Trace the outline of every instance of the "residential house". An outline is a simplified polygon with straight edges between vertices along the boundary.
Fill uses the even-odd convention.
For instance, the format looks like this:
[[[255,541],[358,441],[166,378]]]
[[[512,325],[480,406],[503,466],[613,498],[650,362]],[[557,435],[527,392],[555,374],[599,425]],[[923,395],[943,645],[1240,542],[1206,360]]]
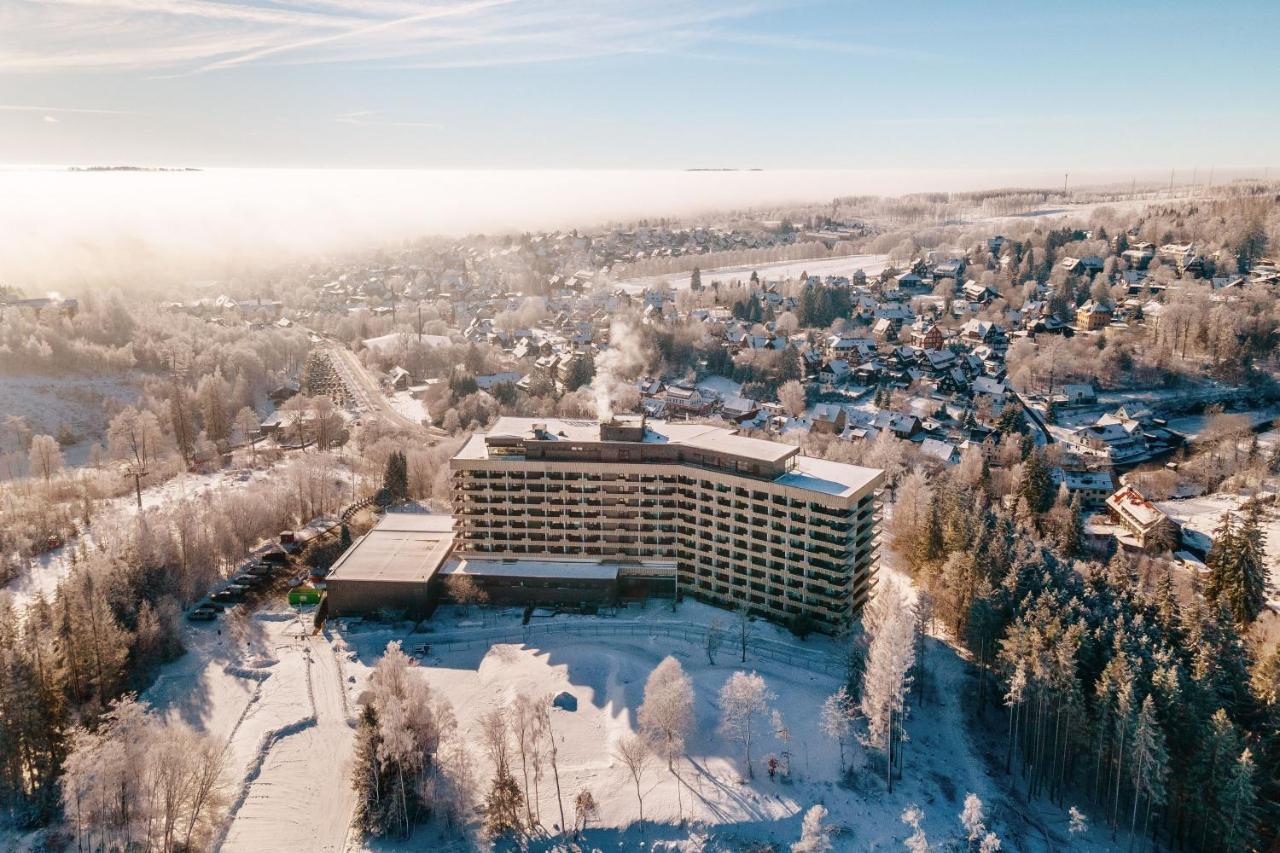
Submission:
[[[940,327],[921,316],[912,324],[911,345],[928,350],[942,350],[944,339]]]
[[[833,359],[823,363],[818,370],[818,379],[820,383],[827,385],[836,385],[847,381],[851,375],[851,368],[849,362],[843,359]]]
[[[997,291],[990,287],[973,280],[968,280],[961,289],[961,293],[967,301],[983,304],[988,304],[995,300],[999,295]]]
[[[1055,482],[1066,487],[1069,495],[1074,498],[1078,497],[1083,508],[1095,508],[1104,506],[1108,497],[1115,491],[1114,478],[1110,471],[1102,470],[1070,470],[1056,468],[1051,472]]]
[[[1112,308],[1104,303],[1089,299],[1076,312],[1076,328],[1087,331],[1095,331],[1103,329],[1110,325],[1113,313]]]
[[[1135,419],[1119,417],[1109,414],[1101,416],[1094,424],[1080,427],[1069,433],[1068,444],[1075,450],[1085,455],[1100,458],[1115,466],[1133,464],[1147,458],[1151,454],[1141,423]]]
[[[668,385],[663,394],[663,398],[667,411],[673,414],[705,415],[715,401],[695,387],[682,384]]]
[[[811,418],[811,429],[818,434],[838,435],[844,432],[847,422],[847,413],[843,406],[836,404],[820,404],[815,404]]]
[[[1145,550],[1156,548],[1163,550],[1171,546],[1176,548],[1179,541],[1179,528],[1166,514],[1157,508],[1132,485],[1126,485],[1106,499],[1105,503],[1111,517],[1127,530],[1138,546]]]
[[[921,443],[920,448],[922,455],[938,460],[947,465],[954,465],[960,461],[961,453],[955,445],[946,441],[933,438],[925,438]]]

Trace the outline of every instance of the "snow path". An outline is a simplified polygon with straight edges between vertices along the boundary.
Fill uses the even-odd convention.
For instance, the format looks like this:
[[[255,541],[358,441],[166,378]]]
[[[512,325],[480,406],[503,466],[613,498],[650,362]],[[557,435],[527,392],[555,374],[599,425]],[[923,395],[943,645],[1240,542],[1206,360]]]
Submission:
[[[264,740],[264,753],[256,775],[250,771],[249,786],[231,819],[231,825],[221,851],[297,850],[302,851],[343,851],[346,847],[355,798],[349,784],[349,765],[355,737],[348,720],[345,686],[333,647],[324,636],[307,636],[295,651],[306,661],[307,683],[314,714],[297,724],[272,733]]]

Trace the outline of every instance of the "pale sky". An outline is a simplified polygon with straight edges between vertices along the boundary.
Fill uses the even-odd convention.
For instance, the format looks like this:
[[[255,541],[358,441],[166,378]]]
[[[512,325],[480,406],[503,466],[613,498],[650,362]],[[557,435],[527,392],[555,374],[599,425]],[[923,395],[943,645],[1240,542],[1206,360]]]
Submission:
[[[1280,29],[1280,2],[1262,2],[801,2],[768,0],[28,0],[0,0],[0,163],[327,167],[1027,169],[1087,170],[1257,166],[1278,164],[1280,69],[1272,38]]]

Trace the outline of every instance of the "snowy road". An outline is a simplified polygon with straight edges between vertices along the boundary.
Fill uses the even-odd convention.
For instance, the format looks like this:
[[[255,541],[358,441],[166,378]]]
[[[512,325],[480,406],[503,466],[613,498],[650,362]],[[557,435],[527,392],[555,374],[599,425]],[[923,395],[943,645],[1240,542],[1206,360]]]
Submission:
[[[309,662],[305,669],[315,722],[299,724],[273,741],[244,801],[236,813],[221,850],[231,853],[235,851],[345,851],[355,798],[348,779],[355,732],[348,723],[345,688],[335,654],[327,638],[310,635],[289,653],[306,656]]]

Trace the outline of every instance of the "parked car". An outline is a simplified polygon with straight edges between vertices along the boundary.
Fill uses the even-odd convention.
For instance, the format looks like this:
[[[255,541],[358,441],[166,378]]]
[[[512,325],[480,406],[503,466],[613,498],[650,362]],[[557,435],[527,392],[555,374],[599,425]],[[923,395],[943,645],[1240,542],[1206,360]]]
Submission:
[[[289,563],[289,556],[283,549],[278,546],[274,546],[271,550],[268,551],[262,556],[260,561],[276,565],[283,565]]]
[[[242,601],[244,597],[245,588],[240,586],[232,585],[211,595],[210,599],[215,602],[233,604]]]
[[[194,609],[188,613],[187,618],[190,621],[212,621],[216,619],[218,612],[203,605]]]

